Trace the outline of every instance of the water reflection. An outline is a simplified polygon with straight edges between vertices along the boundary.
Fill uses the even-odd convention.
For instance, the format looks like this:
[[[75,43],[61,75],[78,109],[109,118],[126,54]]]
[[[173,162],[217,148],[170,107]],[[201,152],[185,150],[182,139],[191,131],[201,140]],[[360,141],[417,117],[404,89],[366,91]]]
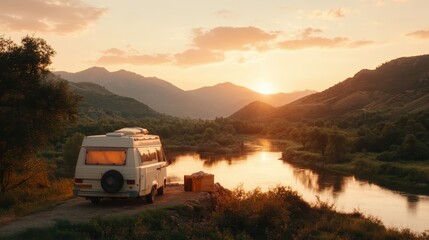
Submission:
[[[416,231],[423,231],[429,228],[429,197],[424,195],[410,194],[403,194],[383,188],[375,184],[360,180],[354,177],[344,176],[321,170],[310,170],[289,164],[280,160],[281,152],[272,152],[262,150],[238,155],[225,155],[199,154],[192,152],[173,155],[169,157],[172,162],[168,169],[168,181],[183,183],[183,176],[199,171],[204,171],[215,175],[215,181],[230,189],[234,188],[241,184],[244,189],[251,190],[258,187],[264,191],[279,184],[288,186],[300,193],[306,201],[313,202],[319,199],[325,202],[334,204],[337,210],[348,212],[359,210],[365,214],[377,217],[387,226],[400,227],[407,227]]]
[[[345,184],[345,177],[338,175],[334,175],[326,171],[318,171],[305,169],[295,168],[294,167],[293,172],[294,177],[300,181],[305,187],[319,193],[324,192],[330,192],[334,199],[339,193],[343,191]]]
[[[408,211],[413,214],[415,214],[417,212],[417,208],[419,200],[419,196],[415,195],[408,195],[406,196],[407,202]]]
[[[238,161],[244,161],[246,160],[246,156],[241,154],[230,154],[222,155],[206,153],[202,153],[201,155],[200,153],[200,159],[204,161],[204,166],[205,166],[209,167],[214,166],[221,161],[225,161],[228,165],[236,164],[240,162]]]

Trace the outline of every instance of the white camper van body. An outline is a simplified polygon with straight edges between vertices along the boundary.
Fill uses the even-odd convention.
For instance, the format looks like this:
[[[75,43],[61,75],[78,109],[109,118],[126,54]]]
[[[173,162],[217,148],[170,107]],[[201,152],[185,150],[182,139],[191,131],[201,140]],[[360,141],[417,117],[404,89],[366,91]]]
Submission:
[[[83,141],[79,154],[76,166],[74,195],[84,197],[95,203],[99,202],[100,198],[138,198],[145,195],[147,201],[151,203],[155,200],[155,194],[162,195],[166,184],[167,169],[167,164],[159,136],[153,135],[148,135],[148,130],[141,128],[124,128],[105,135],[86,136]]]

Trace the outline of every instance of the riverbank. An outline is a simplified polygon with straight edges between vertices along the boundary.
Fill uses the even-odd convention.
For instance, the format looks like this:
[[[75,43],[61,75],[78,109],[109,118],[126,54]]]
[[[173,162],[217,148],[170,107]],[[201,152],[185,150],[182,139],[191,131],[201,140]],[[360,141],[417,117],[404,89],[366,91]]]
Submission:
[[[338,163],[329,162],[321,153],[317,153],[305,150],[296,142],[283,140],[276,143],[282,145],[282,159],[287,162],[304,167],[312,169],[322,169],[346,175],[353,175],[360,179],[366,180],[391,189],[413,193],[429,195],[429,161],[384,162],[377,159],[377,153],[358,152],[347,155],[347,161]]]
[[[9,239],[169,239],[328,239],[429,239],[427,235],[414,233],[407,229],[390,229],[385,227],[377,220],[373,218],[368,218],[357,212],[347,214],[335,212],[330,205],[319,202],[312,205],[308,204],[295,192],[288,188],[279,186],[266,192],[255,190],[247,192],[241,189],[230,191],[217,185],[215,193],[206,198],[177,205],[137,211],[132,216],[112,217],[96,217],[88,221],[78,222],[72,222],[65,220],[57,220],[54,226],[28,230],[12,236],[8,236]]]

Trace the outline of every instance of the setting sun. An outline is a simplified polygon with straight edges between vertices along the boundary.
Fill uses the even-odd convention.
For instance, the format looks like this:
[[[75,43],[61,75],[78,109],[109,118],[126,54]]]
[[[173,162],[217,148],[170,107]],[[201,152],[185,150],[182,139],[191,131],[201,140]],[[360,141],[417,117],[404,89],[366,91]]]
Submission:
[[[275,90],[272,84],[268,82],[261,82],[256,86],[255,90],[260,93],[265,94],[273,94]]]

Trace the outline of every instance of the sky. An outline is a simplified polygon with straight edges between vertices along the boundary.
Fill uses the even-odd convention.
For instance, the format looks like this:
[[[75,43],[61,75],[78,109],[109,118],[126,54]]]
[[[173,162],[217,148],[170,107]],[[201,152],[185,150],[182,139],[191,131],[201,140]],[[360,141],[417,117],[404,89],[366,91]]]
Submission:
[[[161,78],[185,90],[189,90],[225,82],[231,82],[263,93],[290,92],[307,89],[322,91],[364,69],[374,69],[381,64],[399,57],[429,54],[429,0],[328,0],[318,1],[266,0],[262,1],[226,0],[159,0],[155,1],[137,0],[0,0],[0,34],[17,42],[27,35],[45,39],[56,52],[50,70],[59,71],[78,72],[93,66],[104,67],[110,71],[124,69],[144,76]]]

